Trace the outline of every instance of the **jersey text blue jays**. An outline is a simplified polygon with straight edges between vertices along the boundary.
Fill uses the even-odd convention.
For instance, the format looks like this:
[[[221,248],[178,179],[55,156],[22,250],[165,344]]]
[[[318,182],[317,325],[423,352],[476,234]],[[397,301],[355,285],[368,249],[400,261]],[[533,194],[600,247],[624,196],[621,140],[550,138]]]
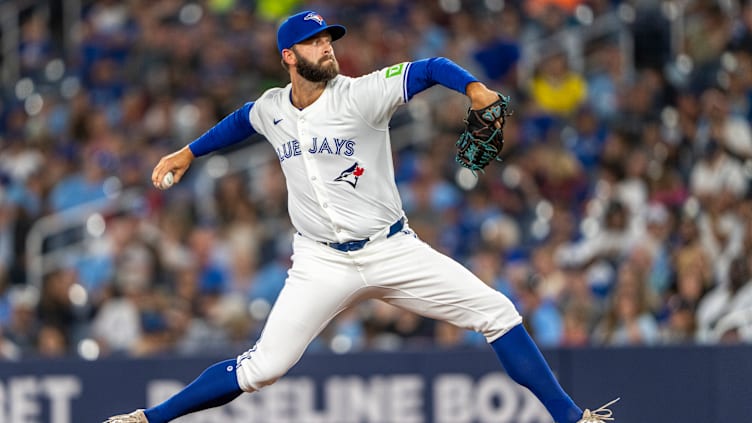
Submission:
[[[334,138],[329,139],[325,137],[321,139],[317,137],[313,137],[311,141],[311,147],[306,150],[311,154],[329,154],[351,156],[355,153],[355,144],[354,140]],[[275,148],[280,162],[293,157],[300,156],[302,152],[299,140],[292,140]]]

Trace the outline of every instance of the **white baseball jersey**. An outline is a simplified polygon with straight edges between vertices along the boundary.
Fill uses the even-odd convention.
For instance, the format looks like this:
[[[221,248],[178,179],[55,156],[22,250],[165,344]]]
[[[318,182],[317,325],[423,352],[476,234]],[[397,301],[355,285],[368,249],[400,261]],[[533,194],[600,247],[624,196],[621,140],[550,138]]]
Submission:
[[[406,102],[405,80],[410,63],[402,63],[359,78],[339,76],[329,82],[322,94],[314,103],[300,111],[291,103],[291,85],[268,90],[256,102],[250,112],[250,121],[254,128],[270,142],[276,151],[286,178],[290,217],[295,228],[304,235],[316,240],[338,242],[368,238],[402,217],[402,206],[395,183],[388,124],[397,107]]]

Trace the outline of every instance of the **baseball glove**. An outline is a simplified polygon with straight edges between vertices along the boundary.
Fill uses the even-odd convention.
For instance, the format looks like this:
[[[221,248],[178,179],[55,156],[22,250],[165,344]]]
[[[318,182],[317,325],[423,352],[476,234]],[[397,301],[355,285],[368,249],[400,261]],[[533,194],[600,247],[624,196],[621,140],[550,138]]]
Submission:
[[[491,161],[500,160],[498,156],[501,152],[504,143],[503,130],[506,117],[512,114],[508,109],[510,97],[499,94],[499,99],[485,108],[476,110],[470,108],[464,120],[465,127],[456,144],[458,150],[455,159],[461,165],[469,169],[474,173],[478,170],[482,171]]]

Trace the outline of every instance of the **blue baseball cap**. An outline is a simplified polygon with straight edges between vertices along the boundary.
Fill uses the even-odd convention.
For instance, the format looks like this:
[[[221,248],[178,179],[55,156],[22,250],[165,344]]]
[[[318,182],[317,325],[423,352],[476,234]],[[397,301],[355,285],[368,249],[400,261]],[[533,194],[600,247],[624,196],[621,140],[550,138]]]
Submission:
[[[299,43],[323,31],[328,31],[331,36],[333,41],[338,39],[345,35],[346,31],[346,27],[339,25],[327,25],[324,19],[317,12],[311,11],[304,11],[289,17],[280,25],[277,35],[277,39],[278,49],[280,53],[285,49],[289,49],[295,44]]]

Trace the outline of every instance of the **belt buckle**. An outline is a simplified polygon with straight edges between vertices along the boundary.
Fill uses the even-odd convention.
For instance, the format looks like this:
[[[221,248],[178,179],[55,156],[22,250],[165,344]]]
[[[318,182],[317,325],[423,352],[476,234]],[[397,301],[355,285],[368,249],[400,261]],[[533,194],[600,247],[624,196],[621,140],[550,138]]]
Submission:
[[[370,237],[365,239],[349,241],[340,243],[324,243],[328,246],[339,251],[346,252],[356,251],[361,249],[370,241]],[[403,217],[394,223],[395,224],[390,225],[386,238],[393,236],[404,228],[405,219]]]
[[[356,251],[362,249],[369,240],[370,239],[359,240],[349,241],[341,243],[328,243],[327,245],[330,247],[343,252],[347,252]]]

